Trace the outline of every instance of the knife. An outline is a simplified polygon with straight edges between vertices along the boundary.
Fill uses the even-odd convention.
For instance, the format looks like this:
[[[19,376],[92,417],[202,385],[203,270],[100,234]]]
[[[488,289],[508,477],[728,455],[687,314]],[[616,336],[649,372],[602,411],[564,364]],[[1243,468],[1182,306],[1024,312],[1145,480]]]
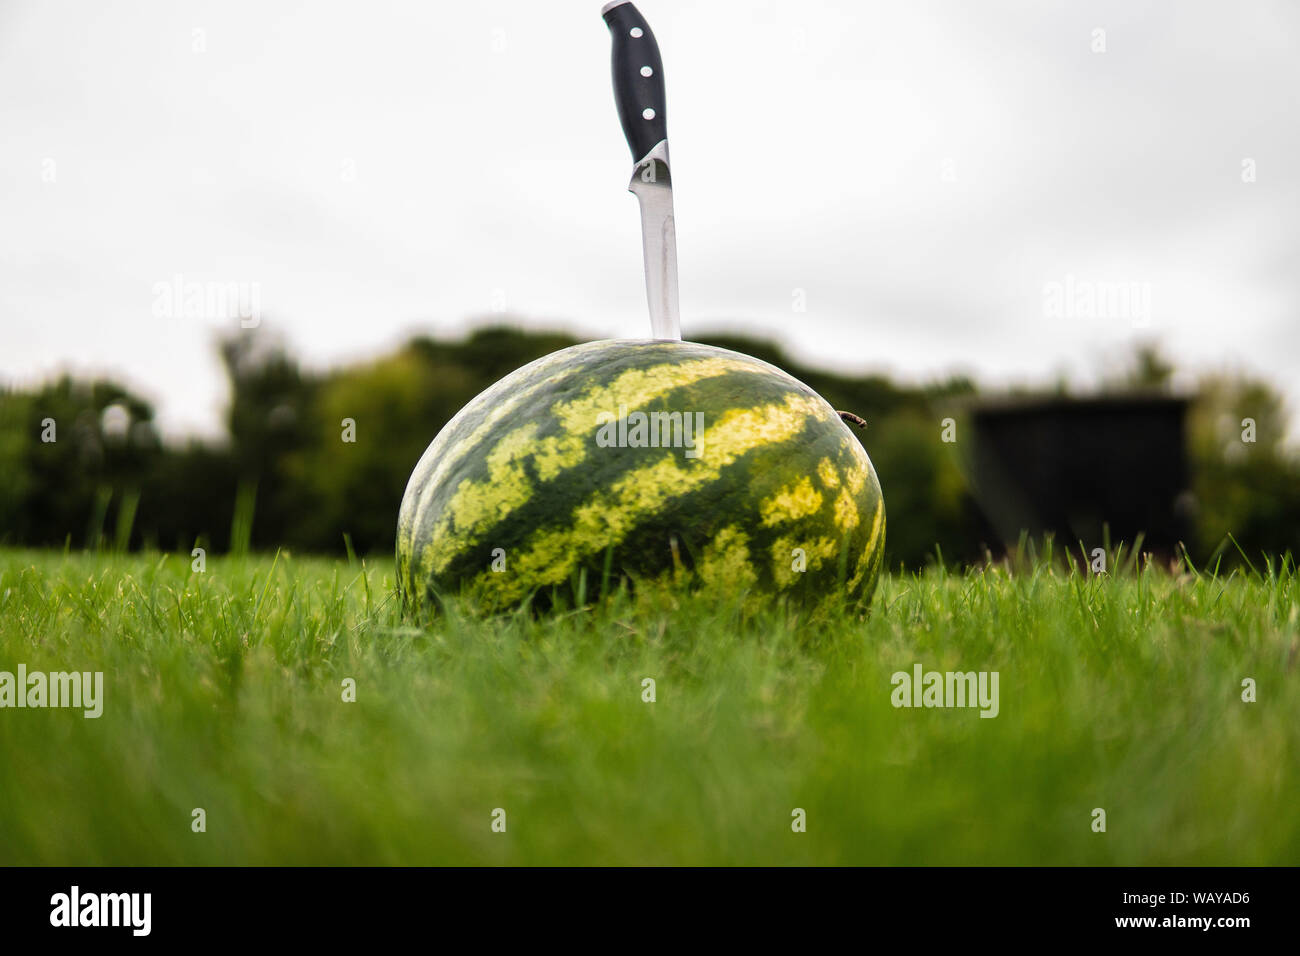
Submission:
[[[637,196],[640,207],[647,294],[653,338],[681,340],[679,309],[675,226],[666,127],[666,106],[661,57],[654,35],[644,17],[629,0],[613,0],[600,11],[612,34],[612,78],[620,121],[635,163],[628,190]]]

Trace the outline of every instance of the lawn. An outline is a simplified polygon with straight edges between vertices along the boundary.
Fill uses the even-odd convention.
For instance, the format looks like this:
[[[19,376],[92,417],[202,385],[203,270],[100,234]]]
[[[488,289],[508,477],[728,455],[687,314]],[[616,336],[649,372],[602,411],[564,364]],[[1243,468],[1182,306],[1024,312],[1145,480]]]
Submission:
[[[0,671],[103,671],[103,715],[93,720],[72,709],[0,709],[0,864],[1300,864],[1300,690],[1294,677],[1300,636],[1300,584],[1290,567],[1221,575],[1134,570],[1118,555],[1115,575],[1081,576],[1045,559],[1024,569],[886,576],[869,615],[844,611],[811,618],[779,607],[757,612],[736,597],[646,592],[571,611],[481,619],[453,610],[423,629],[404,624],[394,605],[392,563],[265,555],[211,558],[197,574],[188,555],[71,554],[0,550]],[[924,670],[999,672],[999,713],[989,720],[972,708],[894,708],[892,673]],[[1242,701],[1244,678],[1255,680],[1257,701]],[[1106,832],[1094,832],[1094,807],[1106,810]],[[806,815],[806,832],[792,830],[796,807]],[[202,808],[207,829],[194,832],[194,809]],[[492,829],[496,809],[504,810],[505,832]],[[355,680],[355,701],[345,701],[345,679]]]

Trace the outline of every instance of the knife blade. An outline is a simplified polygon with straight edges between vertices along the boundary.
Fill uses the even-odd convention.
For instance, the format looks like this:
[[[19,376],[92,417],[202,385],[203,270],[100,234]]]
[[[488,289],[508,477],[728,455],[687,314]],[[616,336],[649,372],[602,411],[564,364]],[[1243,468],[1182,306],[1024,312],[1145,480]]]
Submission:
[[[630,0],[614,0],[603,7],[601,12],[612,36],[612,78],[620,121],[635,163],[628,189],[639,199],[647,296],[653,338],[681,340],[679,311],[675,221],[666,127],[666,104],[660,52],[648,23]]]

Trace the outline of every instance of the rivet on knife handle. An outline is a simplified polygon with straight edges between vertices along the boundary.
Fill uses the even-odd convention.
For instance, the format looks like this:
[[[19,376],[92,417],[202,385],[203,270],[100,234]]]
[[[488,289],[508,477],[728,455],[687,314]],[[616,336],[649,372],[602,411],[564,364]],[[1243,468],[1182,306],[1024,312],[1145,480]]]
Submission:
[[[612,73],[616,102],[623,130],[635,161],[643,159],[658,143],[666,138],[666,102],[660,54],[654,35],[645,19],[633,4],[624,0],[617,0],[602,7],[602,15],[612,34]]]

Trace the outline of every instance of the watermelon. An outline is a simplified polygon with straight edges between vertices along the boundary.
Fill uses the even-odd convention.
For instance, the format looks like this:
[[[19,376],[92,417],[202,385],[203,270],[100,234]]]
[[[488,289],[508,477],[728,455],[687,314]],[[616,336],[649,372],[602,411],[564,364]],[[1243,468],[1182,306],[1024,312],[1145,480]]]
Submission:
[[[400,508],[396,547],[398,591],[408,612],[431,608],[443,595],[467,595],[490,610],[548,601],[551,594],[586,578],[588,594],[617,581],[663,581],[717,591],[818,604],[830,599],[869,602],[882,563],[886,516],[879,481],[863,447],[835,410],[811,389],[774,366],[740,353],[693,343],[662,340],[609,340],[569,347],[522,367],[479,395],[446,424],[424,453],[411,476]]]

